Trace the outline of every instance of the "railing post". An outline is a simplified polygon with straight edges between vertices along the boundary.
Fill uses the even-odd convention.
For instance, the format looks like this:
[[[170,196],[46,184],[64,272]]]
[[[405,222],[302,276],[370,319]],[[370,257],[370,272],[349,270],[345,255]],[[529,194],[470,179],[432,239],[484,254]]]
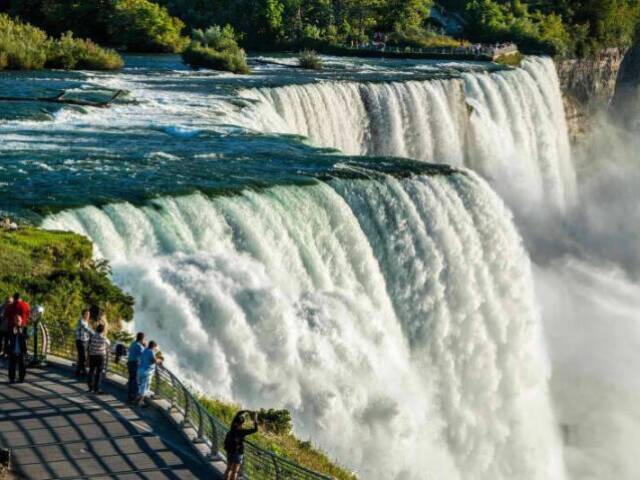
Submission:
[[[190,397],[188,393],[183,386],[182,391],[182,392],[185,397],[185,405],[184,416],[182,424],[183,429],[188,423],[188,417],[190,406]]]
[[[219,452],[218,441],[218,433],[217,428],[213,419],[212,416],[208,415],[209,420],[211,428],[211,457],[217,456]]]
[[[275,478],[276,480],[280,480],[282,478],[281,476],[280,467],[278,463],[277,458],[274,454],[270,454],[275,471]]]
[[[200,442],[204,442],[204,427],[203,412],[202,408],[199,403],[196,403],[199,417],[198,425],[197,440]]]
[[[154,374],[154,384],[155,382],[154,392],[157,397],[160,398],[160,388],[159,390],[160,383],[159,372],[159,368],[156,368]]]

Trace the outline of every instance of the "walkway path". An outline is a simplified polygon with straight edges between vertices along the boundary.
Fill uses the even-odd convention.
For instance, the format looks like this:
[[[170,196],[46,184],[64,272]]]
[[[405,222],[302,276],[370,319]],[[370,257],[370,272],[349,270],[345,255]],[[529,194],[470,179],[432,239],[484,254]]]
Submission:
[[[0,446],[11,449],[14,469],[26,478],[36,480],[58,479],[69,480],[89,479],[96,480],[117,479],[121,480],[200,479],[215,478],[180,434],[160,413],[153,409],[132,409],[126,406],[124,393],[104,382],[106,394],[98,396],[86,394],[86,384],[77,380],[67,371],[53,367],[28,370],[26,383],[9,385],[4,364],[0,364]]]

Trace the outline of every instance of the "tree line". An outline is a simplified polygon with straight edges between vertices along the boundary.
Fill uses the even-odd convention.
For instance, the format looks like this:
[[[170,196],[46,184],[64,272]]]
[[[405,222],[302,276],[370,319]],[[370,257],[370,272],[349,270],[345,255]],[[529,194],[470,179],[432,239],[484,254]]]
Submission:
[[[636,38],[640,14],[640,0],[437,0],[439,4],[464,18],[465,29],[457,40],[444,36],[429,18],[432,0],[90,0],[0,0],[0,10],[29,22],[57,37],[71,30],[77,37],[86,38],[118,48],[140,51],[181,52],[189,42],[186,38],[196,29],[230,25],[243,47],[254,50],[317,48],[335,44],[350,45],[369,41],[375,32],[385,32],[388,43],[400,46],[427,46],[437,44],[459,44],[465,40],[487,42],[515,41],[524,52],[569,55],[586,55],[610,47],[626,47]]]

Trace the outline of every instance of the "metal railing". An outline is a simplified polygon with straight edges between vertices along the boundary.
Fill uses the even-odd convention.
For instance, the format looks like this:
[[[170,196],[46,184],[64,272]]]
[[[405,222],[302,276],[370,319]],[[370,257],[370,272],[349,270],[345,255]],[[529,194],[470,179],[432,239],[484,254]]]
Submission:
[[[217,457],[224,458],[221,451],[225,437],[229,429],[222,421],[210,413],[188,386],[168,369],[158,365],[152,385],[154,399],[165,399],[170,405],[170,411],[177,411],[183,418],[182,427],[191,427],[196,433],[196,438],[191,439],[195,443],[206,443],[211,449],[211,460]],[[262,448],[250,441],[245,441],[245,453],[242,471],[244,479],[259,480],[331,480],[332,477],[315,472],[271,451]],[[42,337],[39,341],[29,340],[34,352],[34,358],[44,360],[50,355],[73,361],[76,359],[75,335],[73,331],[67,332],[51,332],[43,322],[38,322],[33,329]],[[112,352],[107,361],[107,373],[127,378],[126,358],[117,360]]]

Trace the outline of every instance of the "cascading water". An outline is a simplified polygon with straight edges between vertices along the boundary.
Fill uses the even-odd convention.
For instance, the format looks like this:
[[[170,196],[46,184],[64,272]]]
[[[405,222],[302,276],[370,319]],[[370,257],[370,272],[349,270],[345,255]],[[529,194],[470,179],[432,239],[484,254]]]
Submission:
[[[514,209],[528,209],[532,207],[564,209],[575,201],[575,174],[571,158],[565,118],[555,67],[550,59],[532,58],[524,62],[522,68],[491,73],[464,73],[461,79],[394,82],[331,82],[245,90],[241,95],[257,101],[257,105],[243,112],[245,124],[261,131],[304,135],[317,145],[336,148],[347,154],[399,156],[430,162],[468,166],[488,179]]]
[[[388,176],[374,180],[338,179],[306,186],[280,186],[228,196],[193,195],[158,199],[141,208],[123,203],[65,211],[46,218],[44,227],[77,231],[94,240],[98,254],[111,260],[116,281],[137,298],[136,327],[155,332],[174,366],[208,392],[233,398],[251,406],[282,405],[294,411],[296,432],[314,439],[365,478],[519,479],[564,479],[563,463],[547,390],[548,365],[541,338],[528,258],[503,202],[472,172],[401,178]]]

